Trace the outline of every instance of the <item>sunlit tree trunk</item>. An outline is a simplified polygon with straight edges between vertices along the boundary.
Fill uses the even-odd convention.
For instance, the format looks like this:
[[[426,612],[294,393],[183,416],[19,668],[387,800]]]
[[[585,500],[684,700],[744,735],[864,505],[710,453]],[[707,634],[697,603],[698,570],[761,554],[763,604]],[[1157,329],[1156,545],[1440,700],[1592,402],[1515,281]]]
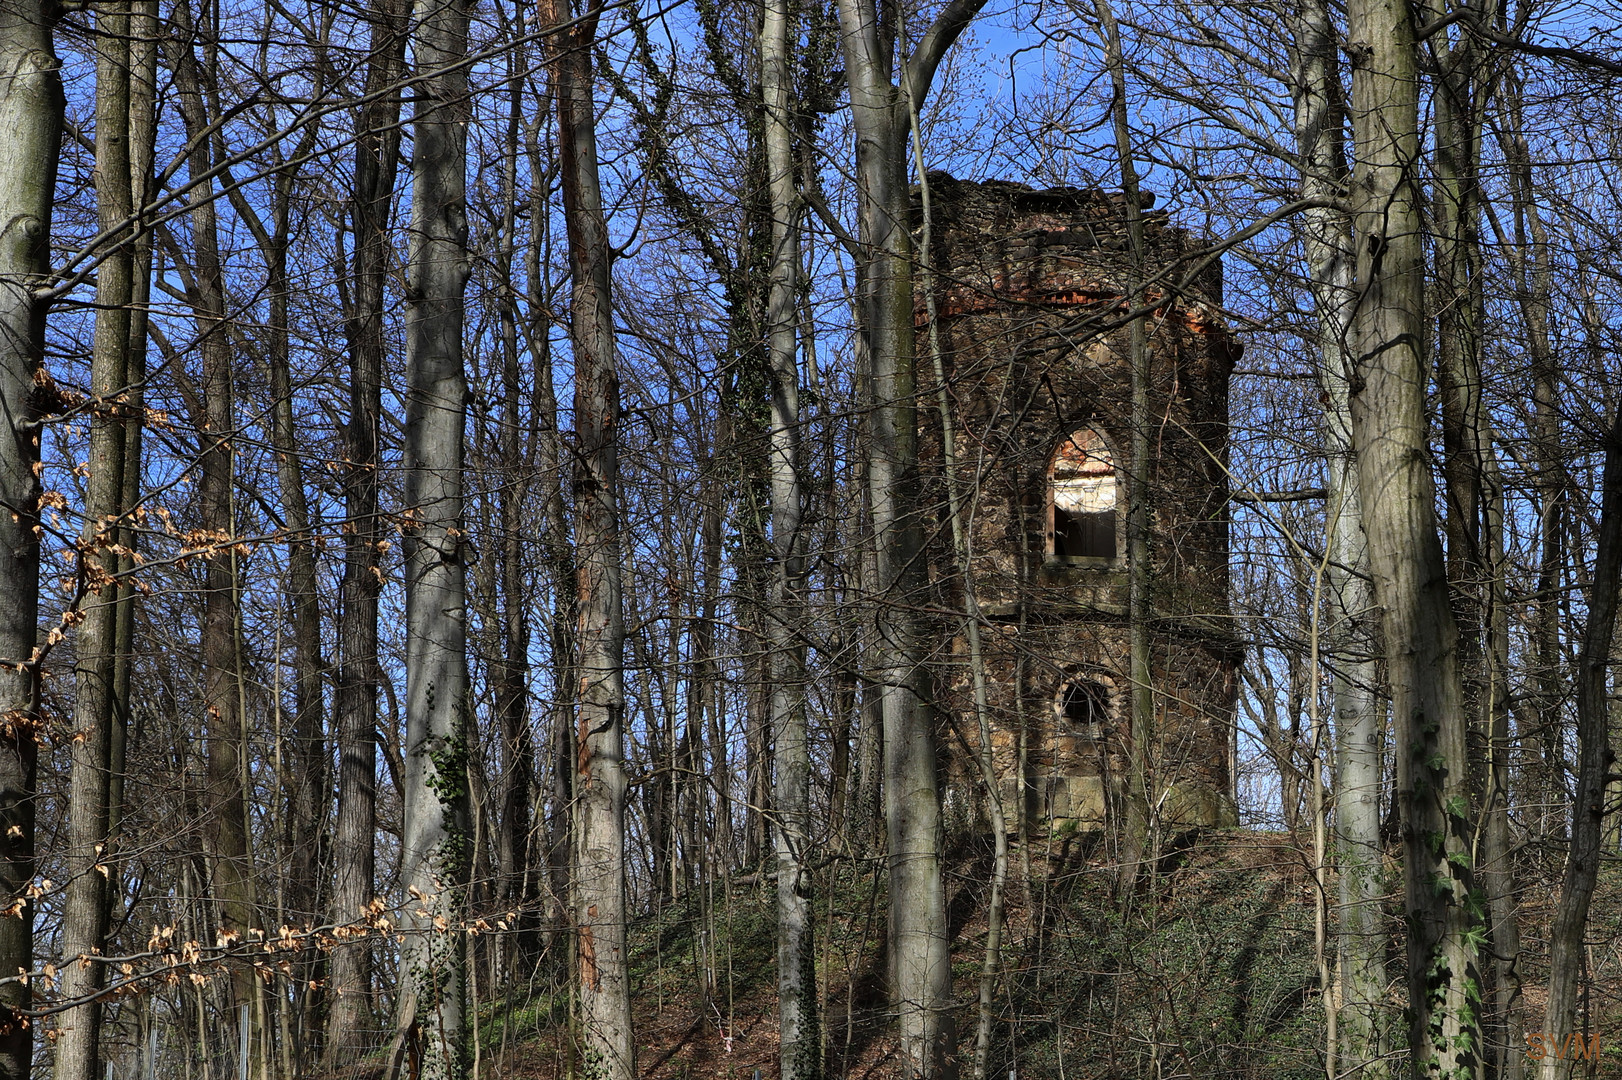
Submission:
[[[156,109],[158,52],[156,0],[131,0],[130,154],[131,206],[144,220],[132,227],[133,266],[124,406],[129,418],[125,427],[123,508],[127,511],[138,507],[142,486],[141,451],[150,295],[154,248],[152,229],[143,226],[153,178],[157,131]],[[136,558],[138,531],[134,519],[126,514],[119,565],[121,574],[114,675],[114,704],[121,713],[114,725],[109,786],[110,833],[117,839],[125,807],[126,741],[132,707],[131,692],[135,664]]]
[[[38,606],[39,420],[46,305],[35,292],[44,287],[49,267],[49,234],[65,102],[51,32],[59,6],[21,0],[0,5],[0,102],[0,131],[7,133],[0,156],[0,336],[0,412],[9,437],[0,440],[0,501],[10,512],[0,514],[0,668],[0,894],[6,905],[0,916],[0,969],[13,973],[33,970],[33,901],[26,891],[34,875],[35,780],[39,730],[37,668],[34,663]],[[26,981],[0,985],[0,1080],[28,1080],[33,1050],[32,1027],[19,1018],[16,1010],[30,1008],[33,991]]]
[[[467,76],[461,64],[466,55],[470,5],[464,0],[418,0],[414,13],[414,53],[419,86],[413,124],[413,188],[406,298],[406,350],[405,526],[407,719],[401,878],[413,896],[406,909],[412,929],[402,951],[402,979],[417,1026],[423,1080],[462,1080],[469,1072],[466,921],[473,834],[468,786],[469,739],[473,736],[468,681],[463,470],[468,391],[462,345],[468,263],[465,176],[467,160]]]
[[[955,1073],[950,961],[941,866],[940,812],[933,713],[926,702],[922,631],[911,608],[921,599],[923,535],[919,518],[914,339],[913,252],[906,162],[912,111],[919,110],[944,55],[981,7],[983,0],[951,0],[901,65],[897,84],[896,27],[881,19],[873,0],[838,0],[856,145],[856,177],[862,241],[865,249],[860,316],[872,368],[867,465],[876,556],[877,676],[882,684],[884,787],[890,881],[890,962],[893,997],[897,1004],[903,1066],[909,1075],[933,1079]]]
[[[1334,26],[1327,2],[1307,0],[1298,6],[1295,27],[1295,122],[1303,198],[1324,202],[1303,212],[1302,232],[1317,317],[1317,346],[1326,453],[1328,541],[1324,593],[1325,657],[1334,669],[1330,693],[1336,740],[1334,774],[1335,856],[1339,873],[1339,905],[1336,938],[1338,969],[1337,1068],[1359,1070],[1371,1080],[1388,1072],[1382,1060],[1386,927],[1382,909],[1380,803],[1385,716],[1379,696],[1370,621],[1373,607],[1352,437],[1347,342],[1353,304],[1351,222],[1335,204],[1349,179],[1344,143],[1345,112]]]
[[[637,1075],[626,943],[625,811],[627,784],[624,763],[624,645],[618,507],[618,421],[620,397],[611,296],[610,245],[599,183],[591,57],[601,6],[590,0],[582,12],[571,12],[562,0],[547,0],[542,21],[556,29],[550,42],[553,96],[558,110],[558,142],[572,284],[570,335],[575,365],[575,536],[578,564],[578,690],[576,696],[572,906],[576,937],[576,971],[580,1026],[587,1074],[609,1080],[630,1080]]]
[[[1382,610],[1396,749],[1396,796],[1402,820],[1412,1069],[1416,1077],[1475,1075],[1479,1068],[1480,975],[1476,950],[1481,929],[1472,892],[1470,791],[1458,639],[1436,520],[1425,414],[1422,199],[1415,170],[1419,150],[1417,49],[1411,9],[1399,0],[1353,0],[1348,10],[1348,52],[1354,64],[1351,115],[1356,147],[1352,187],[1355,305],[1347,338],[1355,376],[1351,404],[1360,493],[1376,599]]]
[[[25,2],[0,4],[0,68],[9,74],[0,83],[0,129],[7,133],[0,152],[0,220],[6,223],[0,237],[0,412],[9,436],[0,441],[0,500],[10,511],[0,514],[0,686],[0,893],[6,904],[0,915],[0,964],[6,972],[33,971],[33,899],[26,893],[34,874],[35,779],[39,731],[37,668],[34,663],[38,605],[39,421],[46,306],[35,291],[44,288],[49,267],[49,238],[64,102],[52,31],[57,5]],[[0,1080],[28,1080],[32,1057],[32,1026],[20,1021],[17,1010],[31,1007],[32,988],[15,980],[0,986]]]
[[[764,103],[764,137],[771,210],[771,251],[766,325],[771,405],[769,467],[771,489],[772,598],[769,635],[771,712],[775,771],[773,809],[778,927],[777,950],[780,1027],[780,1075],[783,1080],[814,1080],[821,1072],[810,898],[811,879],[806,867],[810,838],[810,763],[807,738],[804,648],[800,640],[804,565],[801,513],[798,335],[799,229],[801,206],[795,183],[794,125],[791,110],[793,86],[789,61],[790,13],[787,0],[767,0],[760,31],[761,81]]]
[[[116,701],[115,673],[121,504],[125,490],[125,429],[131,420],[122,401],[127,384],[134,260],[127,227],[132,214],[130,143],[130,14],[127,2],[97,12],[96,183],[98,222],[110,251],[97,270],[97,309],[91,369],[91,428],[83,526],[79,542],[81,609],[74,668],[74,728],[68,811],[68,882],[63,914],[61,951],[65,961],[60,988],[64,999],[88,999],[65,1015],[59,1027],[54,1060],[56,1080],[99,1080],[102,1003],[95,995],[106,985],[106,964],[92,958],[102,953],[109,922],[112,881],[110,784],[115,725],[125,714]]]

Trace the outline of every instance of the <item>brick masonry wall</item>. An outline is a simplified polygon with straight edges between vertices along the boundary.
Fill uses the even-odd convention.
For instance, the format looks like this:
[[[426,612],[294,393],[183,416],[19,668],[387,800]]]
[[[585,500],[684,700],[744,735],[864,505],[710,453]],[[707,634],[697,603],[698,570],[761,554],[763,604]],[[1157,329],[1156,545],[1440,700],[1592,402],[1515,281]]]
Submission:
[[[1010,182],[971,183],[937,173],[930,176],[937,334],[958,444],[960,490],[970,491],[971,570],[982,609],[997,625],[983,635],[990,674],[994,757],[1007,807],[1021,806],[1033,828],[1056,820],[1096,826],[1112,812],[1129,752],[1127,570],[1125,559],[1062,559],[1050,556],[1049,464],[1057,447],[1084,426],[1102,434],[1118,473],[1117,552],[1125,552],[1126,476],[1133,470],[1128,327],[1123,323],[1127,240],[1120,196],[1074,189],[1038,191]],[[1232,823],[1230,739],[1235,718],[1238,645],[1232,631],[1228,599],[1227,393],[1236,353],[1220,317],[1220,262],[1202,255],[1197,240],[1152,212],[1145,220],[1146,280],[1155,309],[1146,322],[1151,372],[1148,478],[1151,515],[1152,668],[1156,707],[1149,768],[1167,821],[1203,825]],[[930,537],[930,572],[941,614],[932,662],[944,726],[942,744],[951,806],[963,816],[976,817],[985,796],[973,758],[980,740],[970,694],[967,647],[950,612],[962,610],[961,584],[952,557],[929,320],[924,295],[918,296],[920,450]],[[1056,705],[1067,682],[1087,678],[1107,691],[1109,720],[1085,732],[1072,731]],[[1024,785],[1016,783],[1021,745],[1026,763]]]

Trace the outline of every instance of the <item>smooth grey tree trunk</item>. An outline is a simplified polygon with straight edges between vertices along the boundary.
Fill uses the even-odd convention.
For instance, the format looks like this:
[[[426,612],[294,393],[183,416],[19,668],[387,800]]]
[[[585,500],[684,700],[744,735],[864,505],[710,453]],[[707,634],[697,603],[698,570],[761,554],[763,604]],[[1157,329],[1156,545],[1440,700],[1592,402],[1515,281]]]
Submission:
[[[802,208],[795,182],[793,79],[789,61],[789,0],[766,0],[760,32],[761,83],[764,106],[764,139],[771,212],[771,251],[766,322],[771,401],[769,467],[771,486],[772,609],[769,614],[770,686],[774,765],[773,814],[778,925],[777,948],[780,1033],[780,1077],[784,1080],[815,1080],[821,1071],[811,909],[811,879],[806,867],[810,841],[810,761],[807,736],[803,631],[804,544],[801,529],[800,442],[798,339],[799,236]]]
[[[103,1004],[96,995],[106,984],[106,964],[93,958],[101,953],[109,925],[112,881],[110,784],[115,725],[124,714],[116,700],[115,676],[117,639],[119,544],[123,522],[125,427],[131,421],[122,402],[127,383],[134,259],[127,230],[132,211],[130,144],[130,12],[127,0],[97,11],[95,187],[102,242],[113,246],[99,266],[91,377],[91,426],[83,524],[79,541],[78,607],[83,616],[75,639],[73,740],[71,748],[66,865],[69,874],[63,911],[61,950],[64,962],[59,990],[64,1000],[86,999],[60,1020],[53,1063],[56,1080],[99,1080]]]
[[[0,131],[7,132],[0,157],[0,324],[0,419],[9,435],[0,441],[0,502],[11,511],[0,515],[0,661],[0,823],[0,897],[6,905],[0,917],[0,968],[8,972],[33,971],[33,903],[26,893],[34,874],[35,779],[39,731],[37,667],[34,663],[38,606],[39,546],[35,531],[39,509],[40,373],[47,307],[39,295],[49,270],[49,233],[65,101],[51,35],[57,4],[7,0],[0,10]],[[19,1021],[15,1010],[30,1007],[32,990],[23,982],[0,984],[0,1080],[28,1080],[32,1056],[32,1027]]]
[[[468,104],[465,68],[470,4],[465,0],[418,0],[415,6],[414,58],[419,87],[413,121],[413,187],[406,296],[405,542],[407,715],[401,877],[412,898],[406,907],[410,928],[402,954],[402,983],[416,1022],[422,1080],[462,1080],[469,1072],[466,923],[473,834],[468,785],[469,740],[472,736],[467,658],[466,583],[463,472],[468,391],[463,356],[464,293],[469,274],[465,186]]]
[[[1336,934],[1338,1001],[1337,1067],[1376,1080],[1389,1072],[1383,1060],[1386,926],[1382,910],[1380,811],[1385,711],[1376,691],[1377,675],[1371,623],[1373,606],[1352,436],[1347,341],[1353,305],[1351,223],[1345,211],[1331,204],[1311,207],[1302,214],[1303,240],[1317,316],[1318,379],[1322,398],[1328,496],[1324,658],[1332,668],[1330,696],[1336,743],[1334,805],[1339,897]],[[1350,180],[1344,145],[1345,110],[1333,20],[1325,0],[1309,0],[1298,7],[1293,31],[1296,54],[1295,123],[1303,199],[1332,203]]]
[[[381,672],[378,660],[378,600],[381,590],[380,545],[385,535],[379,512],[378,480],[381,401],[385,345],[383,328],[385,281],[393,242],[389,232],[390,202],[398,171],[400,105],[395,95],[378,93],[404,74],[407,35],[402,0],[377,0],[372,9],[366,89],[376,96],[361,108],[357,121],[355,184],[350,210],[354,240],[350,302],[346,328],[349,357],[349,411],[342,435],[347,466],[342,478],[346,524],[334,717],[338,755],[337,802],[332,855],[335,878],[329,920],[339,926],[363,919],[375,893],[376,730]],[[325,1053],[327,1067],[339,1068],[367,1050],[374,1022],[370,942],[339,943],[332,952]]]
[[[578,571],[578,659],[575,740],[572,907],[576,936],[576,978],[585,1072],[605,1080],[631,1080],[637,1075],[626,945],[625,808],[627,785],[624,763],[624,636],[619,535],[617,435],[620,398],[611,296],[610,245],[599,182],[591,56],[601,4],[593,0],[575,17],[563,0],[548,0],[541,13],[545,24],[558,28],[550,41],[553,93],[558,109],[558,142],[572,284],[570,330],[575,366],[575,535]]]
[[[1414,170],[1419,151],[1417,50],[1411,8],[1400,0],[1352,0],[1348,10],[1348,52],[1353,61],[1352,122],[1356,146],[1352,191],[1356,302],[1347,339],[1356,377],[1351,404],[1359,487],[1376,599],[1382,610],[1396,752],[1396,797],[1402,820],[1411,1064],[1415,1077],[1475,1076],[1480,1068],[1480,977],[1476,945],[1482,929],[1472,893],[1470,797],[1464,706],[1458,646],[1436,518],[1425,413],[1422,197]]]
[[[876,677],[881,685],[884,792],[890,883],[890,970],[898,1017],[902,1066],[909,1076],[928,1080],[955,1075],[955,1038],[951,1010],[951,967],[941,863],[940,803],[936,772],[935,719],[928,702],[922,635],[912,608],[921,597],[923,537],[919,518],[914,333],[913,256],[907,176],[907,139],[913,111],[920,111],[940,61],[981,7],[984,0],[950,0],[897,72],[896,29],[881,22],[873,0],[838,0],[838,8],[856,143],[856,185],[865,262],[861,269],[861,326],[871,364],[867,468],[875,547]]]

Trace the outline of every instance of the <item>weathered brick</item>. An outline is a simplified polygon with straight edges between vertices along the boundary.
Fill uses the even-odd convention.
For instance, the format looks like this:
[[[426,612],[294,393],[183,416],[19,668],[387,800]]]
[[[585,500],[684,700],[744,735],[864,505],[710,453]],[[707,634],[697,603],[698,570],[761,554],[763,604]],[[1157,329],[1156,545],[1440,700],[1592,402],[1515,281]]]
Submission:
[[[1120,195],[1075,189],[1039,191],[1006,180],[972,184],[935,172],[931,180],[934,289],[941,359],[957,437],[960,490],[968,492],[969,568],[987,625],[983,636],[990,683],[993,758],[1005,798],[1018,801],[1033,829],[1058,820],[1096,827],[1113,811],[1128,764],[1128,571],[1125,552],[1126,477],[1131,469],[1129,329],[1123,321],[1128,244]],[[1198,240],[1153,212],[1145,214],[1146,282],[1156,306],[1148,321],[1151,374],[1148,477],[1151,515],[1152,674],[1156,715],[1148,767],[1163,816],[1173,827],[1233,822],[1231,745],[1240,649],[1232,629],[1228,593],[1227,381],[1238,354],[1220,315],[1221,264],[1204,258]],[[919,295],[920,454],[931,524],[930,574],[939,608],[939,651],[932,657],[950,804],[965,816],[979,817],[986,794],[973,758],[980,741],[959,620],[964,596],[952,552],[926,297]],[[1096,467],[1072,467],[1064,501],[1077,509],[1056,543],[1050,509],[1050,467],[1057,449],[1086,428],[1097,433],[1105,450],[1074,450],[1089,462],[1107,450],[1116,474],[1115,556],[1066,556],[1054,547],[1097,551],[1106,545]],[[1085,682],[1098,690],[1072,699],[1065,716],[1066,687]]]

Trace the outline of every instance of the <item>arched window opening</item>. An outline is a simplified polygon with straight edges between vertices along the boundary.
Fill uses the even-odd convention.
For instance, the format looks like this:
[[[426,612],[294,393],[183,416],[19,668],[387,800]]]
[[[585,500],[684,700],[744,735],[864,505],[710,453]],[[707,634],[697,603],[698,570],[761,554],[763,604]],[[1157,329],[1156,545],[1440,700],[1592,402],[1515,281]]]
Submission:
[[[1063,684],[1055,701],[1055,710],[1059,715],[1061,731],[1097,740],[1103,739],[1107,733],[1110,720],[1110,695],[1108,689],[1099,683],[1088,680],[1077,680]]]
[[[1084,429],[1073,434],[1060,445],[1050,465],[1051,554],[1060,559],[1083,558],[1116,559],[1118,555],[1116,518],[1118,485],[1112,456],[1102,436],[1094,430]]]

